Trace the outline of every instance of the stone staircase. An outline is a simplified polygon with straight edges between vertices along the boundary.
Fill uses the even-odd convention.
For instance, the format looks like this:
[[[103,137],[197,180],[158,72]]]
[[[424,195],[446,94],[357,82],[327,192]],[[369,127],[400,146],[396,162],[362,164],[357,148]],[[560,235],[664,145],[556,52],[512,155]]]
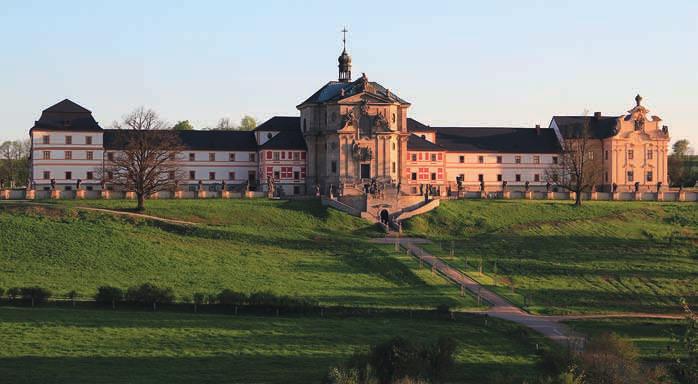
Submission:
[[[386,185],[382,194],[378,195],[365,194],[359,186],[343,185],[343,195],[332,199],[323,197],[323,203],[334,208],[379,224],[388,232],[401,230],[400,221],[418,214],[425,213],[439,206],[439,199],[432,199],[425,201],[423,197],[410,195],[398,195],[396,188],[391,185]],[[388,225],[384,224],[381,219],[387,212]]]

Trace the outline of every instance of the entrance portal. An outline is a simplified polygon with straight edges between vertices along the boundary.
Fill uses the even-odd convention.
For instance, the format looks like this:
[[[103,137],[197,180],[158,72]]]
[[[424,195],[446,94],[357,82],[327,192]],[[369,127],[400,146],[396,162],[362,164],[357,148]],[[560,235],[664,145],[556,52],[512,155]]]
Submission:
[[[388,224],[390,220],[388,211],[385,209],[383,209],[380,213],[380,219],[382,223],[388,225]]]
[[[360,178],[363,179],[369,179],[371,178],[370,165],[371,164],[360,164]]]

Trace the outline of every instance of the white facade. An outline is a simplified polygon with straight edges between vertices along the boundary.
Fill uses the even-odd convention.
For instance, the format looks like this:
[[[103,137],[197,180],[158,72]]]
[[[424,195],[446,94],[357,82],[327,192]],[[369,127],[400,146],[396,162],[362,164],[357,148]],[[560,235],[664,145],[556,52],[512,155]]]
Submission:
[[[85,188],[96,189],[100,182],[97,170],[101,168],[104,154],[101,132],[42,131],[34,129],[31,133],[31,147],[32,171],[31,175],[36,189],[41,190],[50,189],[51,180],[55,181],[57,187],[66,190],[75,189],[78,179]]]

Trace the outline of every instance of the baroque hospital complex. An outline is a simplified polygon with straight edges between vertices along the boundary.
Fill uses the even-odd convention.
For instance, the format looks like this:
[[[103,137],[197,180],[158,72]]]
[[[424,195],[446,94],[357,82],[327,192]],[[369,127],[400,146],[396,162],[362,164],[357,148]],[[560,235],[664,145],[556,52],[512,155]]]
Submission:
[[[595,113],[589,116],[553,116],[548,127],[434,127],[408,117],[410,104],[389,89],[363,75],[352,81],[351,60],[345,48],[339,57],[339,75],[337,81],[330,81],[297,106],[299,116],[276,116],[261,124],[253,131],[176,131],[185,149],[176,160],[183,171],[182,189],[189,191],[204,189],[210,191],[248,189],[266,190],[269,179],[285,195],[325,194],[332,187],[354,186],[371,181],[399,185],[403,194],[419,194],[423,186],[431,185],[443,195],[461,185],[462,189],[501,189],[504,182],[510,188],[546,188],[546,170],[559,163],[565,140],[572,140],[584,125],[589,131],[588,157],[600,163],[598,190],[609,190],[614,183],[621,190],[629,190],[638,184],[643,188],[656,188],[658,183],[667,184],[668,129],[657,116],[650,116],[639,95],[635,99],[635,104],[627,113],[611,116]],[[88,110],[67,99],[44,110],[31,129],[31,184],[36,191],[56,190],[69,191],[78,188],[91,191],[111,188],[108,175],[101,171],[121,148],[116,136],[120,130],[102,128]]]

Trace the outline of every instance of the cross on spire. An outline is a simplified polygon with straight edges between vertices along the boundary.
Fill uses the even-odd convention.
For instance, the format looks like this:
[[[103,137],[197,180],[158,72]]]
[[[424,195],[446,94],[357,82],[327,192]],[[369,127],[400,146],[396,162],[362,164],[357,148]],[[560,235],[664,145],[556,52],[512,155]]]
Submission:
[[[346,25],[341,31],[343,34],[343,48],[345,52],[346,50],[346,34],[348,31],[346,27]]]

